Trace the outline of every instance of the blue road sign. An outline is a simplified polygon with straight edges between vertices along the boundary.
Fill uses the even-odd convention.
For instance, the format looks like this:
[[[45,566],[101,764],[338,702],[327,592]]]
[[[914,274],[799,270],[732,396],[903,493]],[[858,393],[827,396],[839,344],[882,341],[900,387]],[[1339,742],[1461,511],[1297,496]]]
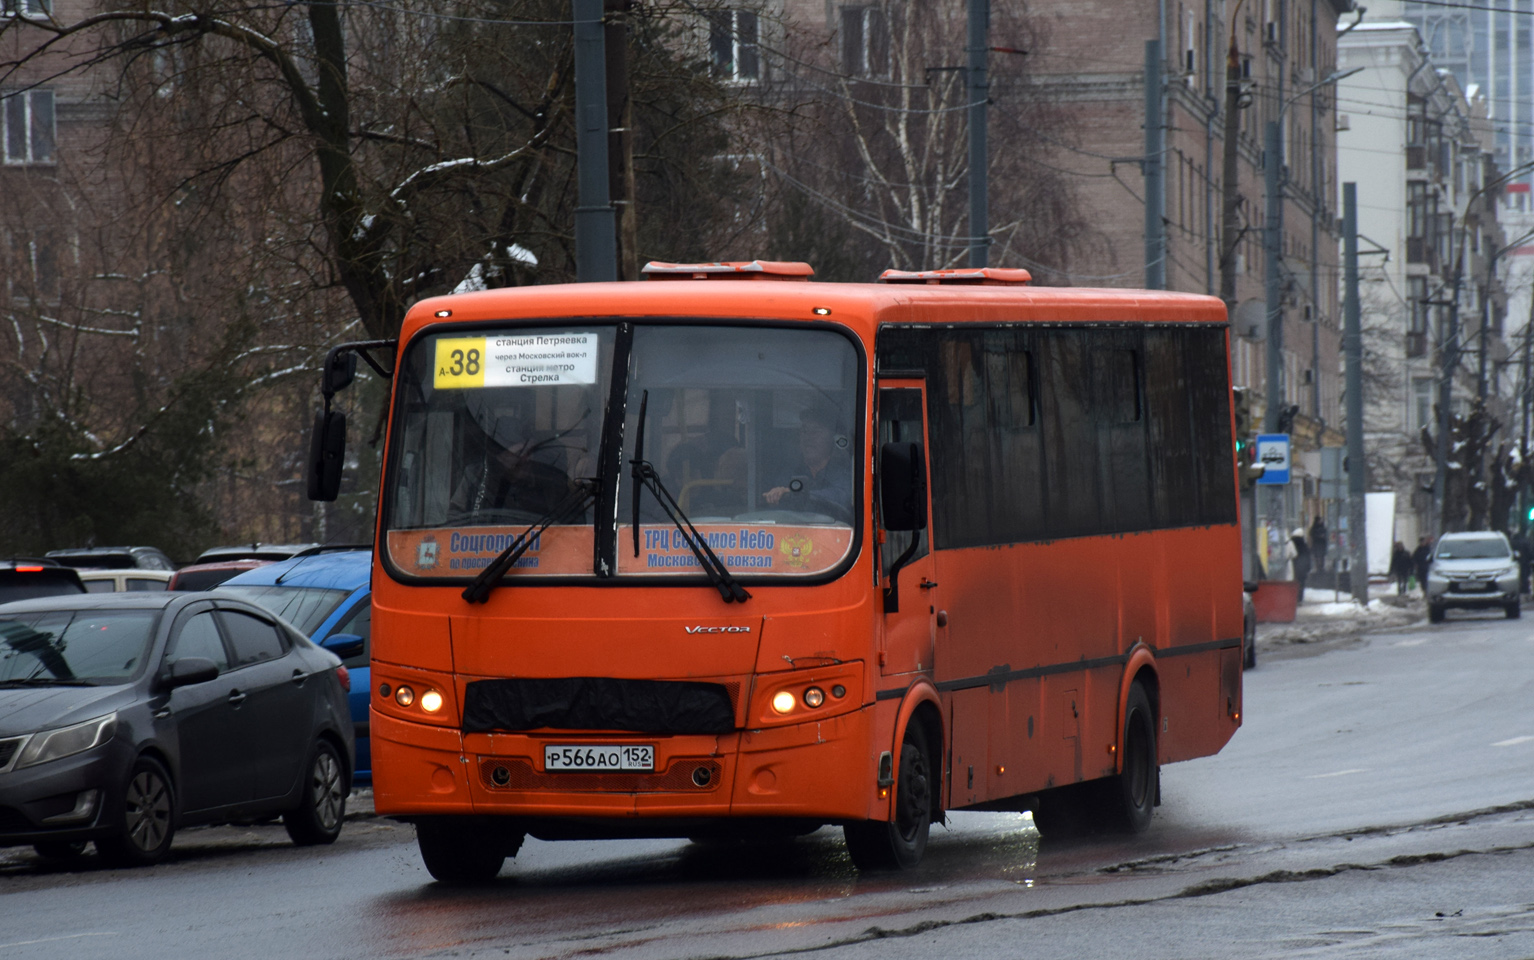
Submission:
[[[1265,468],[1263,473],[1257,480],[1257,484],[1289,484],[1291,475],[1291,439],[1289,434],[1258,434],[1256,441],[1256,462]]]

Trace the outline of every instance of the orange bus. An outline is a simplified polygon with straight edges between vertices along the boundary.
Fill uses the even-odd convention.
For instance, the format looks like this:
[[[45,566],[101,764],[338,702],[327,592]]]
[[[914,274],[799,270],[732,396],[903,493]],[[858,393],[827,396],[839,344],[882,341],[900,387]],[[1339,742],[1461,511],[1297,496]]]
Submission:
[[[415,823],[422,857],[435,878],[460,881],[492,878],[528,835],[542,839],[788,837],[839,824],[859,868],[911,867],[922,857],[931,824],[953,809],[1032,810],[1043,831],[1073,817],[1144,830],[1159,799],[1159,765],[1218,752],[1241,723],[1242,586],[1225,306],[1215,298],[1162,292],[1034,287],[1021,269],[886,273],[878,284],[809,284],[804,263],[650,264],[644,283],[530,286],[427,299],[410,309],[398,340],[339,346],[329,358],[311,455],[311,497],[335,498],[345,421],[329,404],[363,357],[394,382],[374,542],[371,730],[376,810]]]

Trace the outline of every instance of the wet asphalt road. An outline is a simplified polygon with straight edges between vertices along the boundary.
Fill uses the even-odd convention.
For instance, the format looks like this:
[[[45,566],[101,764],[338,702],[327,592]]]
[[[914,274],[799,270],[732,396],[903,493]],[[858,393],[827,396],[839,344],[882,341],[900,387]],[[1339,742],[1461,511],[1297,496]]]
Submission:
[[[292,849],[280,826],[194,830],[178,836],[174,862],[144,871],[48,868],[25,850],[0,851],[0,957],[185,957],[756,957],[802,952],[825,958],[957,957],[1534,957],[1534,623],[1452,615],[1450,623],[1372,636],[1359,643],[1268,652],[1246,683],[1246,725],[1219,756],[1164,768],[1162,808],[1145,836],[1040,838],[1022,815],[961,814],[935,832],[923,866],[906,874],[858,876],[833,829],[776,848],[704,847],[675,841],[527,844],[493,886],[469,891],[438,887],[420,865],[410,827],[372,818],[350,823],[334,848]]]

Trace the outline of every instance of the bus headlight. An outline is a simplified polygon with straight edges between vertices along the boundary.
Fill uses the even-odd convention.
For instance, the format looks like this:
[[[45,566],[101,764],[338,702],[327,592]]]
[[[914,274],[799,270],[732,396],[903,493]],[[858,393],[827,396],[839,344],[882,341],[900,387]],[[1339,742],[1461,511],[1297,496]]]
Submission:
[[[403,707],[409,707],[415,700],[415,694],[412,688],[406,685],[401,684],[397,688],[393,697],[399,705]]]
[[[780,714],[786,714],[790,712],[794,709],[796,702],[796,697],[791,691],[785,690],[781,690],[774,695],[771,702],[773,710]]]
[[[824,703],[825,697],[824,693],[820,688],[812,686],[805,690],[803,696],[803,700],[806,706],[812,709],[820,707]]]
[[[441,708],[443,704],[443,699],[441,694],[437,691],[432,689],[428,689],[420,696],[420,706],[425,712],[432,713],[438,712]]]

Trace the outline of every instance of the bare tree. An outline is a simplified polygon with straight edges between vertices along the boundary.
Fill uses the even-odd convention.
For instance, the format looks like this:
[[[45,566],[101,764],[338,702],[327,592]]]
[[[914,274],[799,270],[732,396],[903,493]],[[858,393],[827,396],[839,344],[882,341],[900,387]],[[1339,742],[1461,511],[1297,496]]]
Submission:
[[[862,8],[856,19],[844,19],[835,35],[804,27],[786,30],[783,50],[774,58],[776,100],[796,121],[788,133],[763,146],[764,164],[782,190],[774,206],[774,246],[798,241],[811,251],[821,247],[831,263],[847,260],[850,242],[858,279],[866,279],[872,267],[927,269],[959,266],[971,243],[968,211],[967,92],[964,81],[965,17],[963,4],[896,2]],[[1045,161],[1041,134],[1062,133],[1067,119],[1029,75],[1023,51],[1048,42],[1021,2],[1001,0],[992,4],[992,33],[1009,47],[992,55],[989,178],[993,226],[989,229],[993,265],[1060,267],[1089,246],[1090,235],[1065,177]]]

